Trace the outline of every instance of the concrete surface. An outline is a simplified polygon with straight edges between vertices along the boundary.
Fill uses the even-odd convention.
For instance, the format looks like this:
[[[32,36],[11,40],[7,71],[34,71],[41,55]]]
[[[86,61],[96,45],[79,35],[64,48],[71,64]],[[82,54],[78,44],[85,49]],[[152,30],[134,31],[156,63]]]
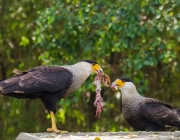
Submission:
[[[125,140],[129,139],[134,140],[175,140],[180,140],[180,131],[170,132],[150,132],[140,131],[138,132],[81,132],[64,134],[46,133],[28,133],[24,132],[20,133],[16,139],[17,140]]]

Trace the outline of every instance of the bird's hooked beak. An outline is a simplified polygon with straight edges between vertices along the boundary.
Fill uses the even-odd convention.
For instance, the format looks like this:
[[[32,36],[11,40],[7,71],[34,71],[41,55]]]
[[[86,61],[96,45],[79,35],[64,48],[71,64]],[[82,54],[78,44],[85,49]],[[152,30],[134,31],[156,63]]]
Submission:
[[[114,81],[111,86],[112,89],[114,89],[118,90],[118,88],[115,82],[116,81]]]
[[[121,81],[123,80],[118,79],[114,81],[111,86],[112,89],[116,89],[117,90],[123,86],[124,86],[125,82]]]
[[[91,66],[93,67],[92,68],[93,72],[99,75],[103,75],[104,74],[103,70],[99,64],[95,64]]]

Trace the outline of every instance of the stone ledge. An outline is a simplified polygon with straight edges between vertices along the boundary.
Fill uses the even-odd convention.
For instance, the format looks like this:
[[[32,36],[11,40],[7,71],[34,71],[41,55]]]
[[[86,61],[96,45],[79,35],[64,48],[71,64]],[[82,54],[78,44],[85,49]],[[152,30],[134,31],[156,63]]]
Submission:
[[[123,132],[119,131],[121,132],[81,132],[64,134],[46,133],[31,133],[21,132],[16,139],[17,140],[125,140],[129,139],[134,140],[165,140],[163,139],[169,140],[176,139],[176,140],[180,139],[180,131],[170,132],[147,132],[143,131],[131,132]]]

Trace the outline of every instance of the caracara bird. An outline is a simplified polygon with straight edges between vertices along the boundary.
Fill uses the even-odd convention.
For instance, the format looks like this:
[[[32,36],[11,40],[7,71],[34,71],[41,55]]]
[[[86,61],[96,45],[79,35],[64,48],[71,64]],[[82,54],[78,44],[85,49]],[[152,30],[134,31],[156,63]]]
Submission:
[[[0,94],[4,95],[5,96],[9,96],[22,99],[23,98],[27,98],[31,99],[40,98],[44,104],[46,109],[48,110],[51,116],[51,119],[52,127],[47,129],[48,132],[54,132],[59,133],[64,131],[62,131],[57,129],[55,119],[56,107],[56,103],[62,98],[66,96],[70,95],[76,91],[92,73],[101,74],[103,74],[103,70],[100,65],[96,62],[91,60],[83,60],[73,65],[61,66],[40,66],[24,71],[14,70],[15,75],[7,79],[3,80],[0,81]]]
[[[167,129],[167,125],[169,127],[180,127],[180,109],[175,108],[168,104],[156,99],[144,97],[140,95],[136,89],[136,87],[133,82],[133,81],[127,78],[119,78],[114,81],[111,86],[114,89],[120,89],[122,96],[122,112],[124,117],[128,122],[134,129],[136,131],[164,131]]]

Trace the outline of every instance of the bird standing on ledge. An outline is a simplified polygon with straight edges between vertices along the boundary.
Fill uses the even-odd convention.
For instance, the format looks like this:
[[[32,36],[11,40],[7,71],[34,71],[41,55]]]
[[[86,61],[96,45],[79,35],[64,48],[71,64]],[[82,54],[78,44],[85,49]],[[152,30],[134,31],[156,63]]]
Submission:
[[[90,60],[83,60],[73,65],[63,66],[41,66],[33,68],[23,72],[18,70],[14,70],[15,75],[5,80],[1,80],[0,83],[0,94],[17,98],[27,98],[31,99],[40,98],[44,104],[46,109],[50,112],[51,118],[52,127],[47,129],[48,132],[54,132],[58,133],[63,132],[62,130],[58,130],[56,126],[55,118],[56,108],[56,104],[60,99],[73,93],[77,90],[92,73],[101,74],[103,74],[103,71],[101,67],[97,62]]]
[[[123,116],[134,129],[136,131],[165,131],[167,126],[174,127],[172,126],[179,127],[180,129],[180,109],[175,108],[171,106],[168,104],[156,99],[144,97],[141,96],[136,89],[136,87],[133,82],[133,81],[127,78],[119,78],[121,79],[117,79],[112,83],[111,87],[117,89],[115,90],[119,89],[121,90],[122,98],[122,108]]]

